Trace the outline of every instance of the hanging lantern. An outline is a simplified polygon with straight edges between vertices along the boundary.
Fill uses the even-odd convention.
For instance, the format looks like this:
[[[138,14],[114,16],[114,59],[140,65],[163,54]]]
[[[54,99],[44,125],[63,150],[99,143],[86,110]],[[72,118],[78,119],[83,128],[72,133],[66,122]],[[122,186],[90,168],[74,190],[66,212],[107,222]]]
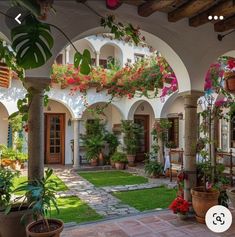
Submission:
[[[224,89],[229,92],[233,94],[235,94],[235,72],[231,71],[232,72],[225,72],[224,77]]]
[[[1,62],[0,63],[0,87],[8,88],[10,83],[11,76],[11,72],[10,70],[5,63]]]

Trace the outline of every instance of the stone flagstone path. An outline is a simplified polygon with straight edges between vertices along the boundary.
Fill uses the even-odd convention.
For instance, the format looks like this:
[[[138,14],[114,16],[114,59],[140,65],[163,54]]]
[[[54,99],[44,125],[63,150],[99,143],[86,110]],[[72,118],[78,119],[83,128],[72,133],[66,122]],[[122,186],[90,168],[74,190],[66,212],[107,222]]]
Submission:
[[[77,172],[69,168],[54,168],[55,173],[62,179],[69,189],[68,191],[59,192],[58,195],[62,197],[67,196],[77,196],[86,203],[98,213],[106,218],[110,218],[124,216],[131,214],[136,214],[140,212],[132,207],[126,204],[121,203],[121,201],[115,197],[110,194],[111,192],[118,191],[145,189],[151,188],[158,187],[164,184],[171,187],[175,185],[174,183],[169,184],[169,180],[150,180],[150,182],[145,184],[134,185],[130,185],[106,187],[96,187],[92,184],[77,174]]]

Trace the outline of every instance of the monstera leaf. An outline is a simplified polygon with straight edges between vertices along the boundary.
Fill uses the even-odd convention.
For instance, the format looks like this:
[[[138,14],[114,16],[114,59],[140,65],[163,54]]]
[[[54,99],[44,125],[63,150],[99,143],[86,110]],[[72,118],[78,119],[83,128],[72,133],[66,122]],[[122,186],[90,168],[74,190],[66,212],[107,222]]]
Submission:
[[[18,65],[25,69],[31,69],[39,67],[46,63],[46,62],[52,55],[51,51],[50,51],[53,46],[54,42],[50,32],[50,26],[37,20],[34,16],[30,15],[25,20],[23,24],[12,29],[11,34],[12,42],[12,46],[16,53],[16,57]]]
[[[80,72],[85,75],[88,75],[90,73],[91,69],[91,55],[89,51],[90,50],[85,49],[82,54],[78,52],[75,53],[74,58],[74,64],[75,68],[79,67],[80,65]]]

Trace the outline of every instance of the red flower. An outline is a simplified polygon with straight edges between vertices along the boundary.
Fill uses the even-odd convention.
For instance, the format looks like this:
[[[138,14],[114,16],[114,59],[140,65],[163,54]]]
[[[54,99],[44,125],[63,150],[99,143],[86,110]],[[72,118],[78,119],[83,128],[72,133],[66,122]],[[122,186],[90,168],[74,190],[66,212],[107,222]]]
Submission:
[[[177,213],[186,214],[189,210],[189,203],[181,197],[177,197],[171,204],[169,207],[175,214]]]
[[[67,83],[70,84],[70,85],[75,83],[75,79],[73,78],[69,78],[68,80],[67,78]]]
[[[235,60],[234,59],[230,59],[229,61],[228,59],[228,68],[232,70],[235,68]]]

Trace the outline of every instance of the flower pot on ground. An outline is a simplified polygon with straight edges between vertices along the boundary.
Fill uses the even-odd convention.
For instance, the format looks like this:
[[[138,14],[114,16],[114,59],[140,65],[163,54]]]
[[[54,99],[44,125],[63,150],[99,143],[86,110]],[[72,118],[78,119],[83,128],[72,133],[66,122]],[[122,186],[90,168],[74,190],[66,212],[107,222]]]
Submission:
[[[211,189],[205,191],[204,187],[196,187],[191,190],[192,198],[192,205],[194,210],[196,214],[196,218],[199,223],[205,223],[205,216],[208,210],[213,206],[218,205],[218,200],[220,193],[218,190],[214,189],[211,188]]]
[[[112,155],[111,160],[113,163],[114,161],[115,167],[116,169],[121,170],[125,169],[125,165],[128,163],[126,154],[121,152],[116,152]]]
[[[135,159],[135,155],[139,146],[140,142],[140,136],[142,132],[142,129],[139,124],[134,123],[132,120],[123,120],[122,122],[121,129],[124,134],[124,142],[126,154],[129,156],[128,162],[129,162],[128,166],[133,166],[134,164]]]
[[[98,159],[96,158],[94,158],[90,160],[90,165],[93,166],[98,166]]]
[[[173,212],[175,215],[176,213],[179,218],[179,219],[183,220],[187,219],[189,210],[189,202],[188,202],[181,197],[177,197],[170,205],[169,207]]]
[[[0,236],[3,237],[5,236],[10,237],[26,237],[25,226],[25,224],[28,224],[32,219],[31,210],[28,210],[28,207],[20,204],[20,203],[17,204],[12,201],[12,196],[14,187],[13,186],[13,179],[18,176],[18,172],[5,168],[0,168]],[[23,216],[25,216],[24,221],[24,223],[20,223]]]
[[[104,164],[104,157],[102,153],[102,151],[99,155],[98,162],[100,166],[103,166]]]
[[[226,192],[228,196],[230,201],[231,201],[233,207],[235,208],[235,188],[230,188],[232,189],[227,189]]]
[[[15,237],[26,237],[26,225],[31,222],[32,222],[32,218],[31,209],[30,211],[26,205],[26,207],[22,207],[18,206],[17,207],[11,208],[11,209],[10,213],[6,214],[5,213],[0,211],[0,236]],[[22,217],[24,217],[24,221],[23,222],[21,221]]]
[[[145,173],[148,175],[153,178],[157,178],[158,177],[162,174],[164,166],[156,160],[147,160],[149,161],[145,162],[145,167],[144,165]]]
[[[135,155],[133,155],[127,154],[128,166],[132,166],[136,165],[134,164],[135,160]]]
[[[63,231],[64,225],[62,221],[55,219],[50,219],[49,218],[48,223],[51,229],[49,232],[46,226],[45,228],[45,223],[41,220],[34,222],[30,224],[26,227],[26,232],[28,237],[51,237],[51,236],[55,237],[59,237],[61,232]]]
[[[22,184],[19,188],[15,189],[18,191],[25,191],[25,197],[29,197],[28,202],[29,206],[32,207],[32,213],[35,221],[27,225],[26,230],[28,237],[59,237],[63,229],[64,225],[62,221],[54,219],[47,218],[47,215],[50,214],[52,206],[54,206],[58,213],[59,211],[57,203],[56,192],[54,188],[55,184],[53,180],[50,179],[53,173],[53,169],[47,169],[45,172],[45,177],[42,178],[42,180],[32,180]]]

